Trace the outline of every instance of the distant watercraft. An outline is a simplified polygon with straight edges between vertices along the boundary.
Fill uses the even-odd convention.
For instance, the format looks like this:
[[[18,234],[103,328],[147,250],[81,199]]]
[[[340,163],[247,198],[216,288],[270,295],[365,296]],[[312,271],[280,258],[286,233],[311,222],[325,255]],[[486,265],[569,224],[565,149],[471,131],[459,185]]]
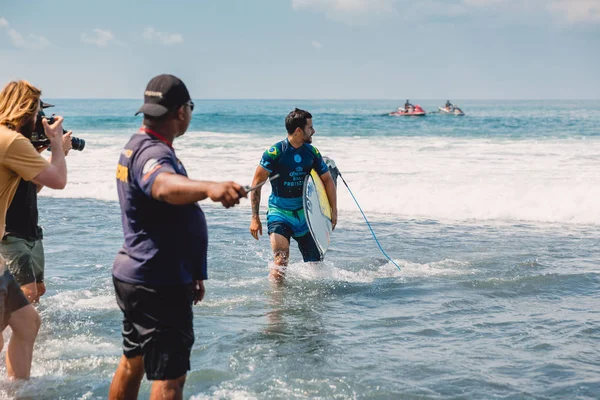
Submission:
[[[452,107],[438,107],[439,109],[439,113],[441,113],[447,115],[464,116],[465,114],[464,113],[459,107],[455,106],[450,106]]]
[[[403,110],[405,109],[400,108],[396,111],[389,113],[390,116],[425,116],[426,114],[425,110],[422,109],[419,105],[415,105],[414,108],[410,109],[407,111]]]

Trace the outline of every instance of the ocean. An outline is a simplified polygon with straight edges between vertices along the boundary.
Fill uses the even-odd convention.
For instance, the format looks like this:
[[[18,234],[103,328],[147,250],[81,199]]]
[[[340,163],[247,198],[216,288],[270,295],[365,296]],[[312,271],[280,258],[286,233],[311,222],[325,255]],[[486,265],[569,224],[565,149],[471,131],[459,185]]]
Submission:
[[[192,178],[202,180],[232,180],[249,185],[263,150],[285,137],[284,118],[295,106],[311,111],[316,132],[312,142],[322,153],[334,159],[388,255],[401,267],[400,271],[383,256],[347,188],[338,181],[339,219],[326,260],[320,265],[304,264],[294,243],[285,285],[275,287],[267,280],[271,255],[267,233],[256,242],[249,233],[250,211],[249,200],[230,210],[208,201],[201,202],[209,225],[209,278],[205,300],[194,308],[195,341],[184,396],[189,399],[599,399],[600,388],[600,101],[456,101],[466,116],[393,117],[385,115],[405,102],[400,101],[252,100],[197,100],[190,130],[173,145]],[[120,150],[142,122],[134,115],[140,100],[47,100],[57,106],[49,110],[65,117],[64,127],[86,141],[85,150],[68,155],[69,183],[65,191],[42,190],[39,202],[40,218],[45,234],[47,292],[38,307],[43,323],[35,347],[31,380],[24,382],[8,381],[4,361],[0,362],[0,398],[41,399],[105,399],[121,353],[121,314],[116,305],[111,278],[112,261],[123,241],[114,175]],[[431,112],[446,100],[415,101]],[[143,380],[139,398],[148,398],[150,382]],[[268,192],[263,190],[263,220]]]

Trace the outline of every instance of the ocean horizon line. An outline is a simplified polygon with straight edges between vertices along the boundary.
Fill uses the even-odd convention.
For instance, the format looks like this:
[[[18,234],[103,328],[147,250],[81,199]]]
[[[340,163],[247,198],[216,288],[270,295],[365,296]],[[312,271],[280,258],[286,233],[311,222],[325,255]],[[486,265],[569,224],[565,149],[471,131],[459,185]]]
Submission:
[[[405,97],[399,98],[196,98],[192,96],[192,99],[196,101],[338,101],[342,102],[347,101],[406,101]],[[500,101],[504,102],[517,101],[547,101],[551,102],[560,101],[600,101],[600,97],[596,98],[451,98],[452,101]],[[44,99],[51,100],[81,100],[85,101],[94,100],[141,100],[140,98],[118,97],[44,97]],[[424,101],[445,101],[449,98],[410,98],[411,102]]]

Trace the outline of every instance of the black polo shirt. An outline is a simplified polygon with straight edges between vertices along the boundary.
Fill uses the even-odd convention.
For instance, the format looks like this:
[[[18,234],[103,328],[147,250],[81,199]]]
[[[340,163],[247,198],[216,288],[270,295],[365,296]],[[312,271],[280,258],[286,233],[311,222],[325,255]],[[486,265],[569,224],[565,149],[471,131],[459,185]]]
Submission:
[[[152,286],[160,286],[190,284],[193,280],[207,279],[207,253],[208,237],[206,220],[202,210],[198,204],[174,205],[152,198],[152,186],[158,174],[166,172],[187,176],[185,168],[177,158],[172,147],[149,134],[141,133],[133,136],[122,151],[117,168],[117,187],[122,217],[124,243],[113,264],[113,276],[124,282]]]

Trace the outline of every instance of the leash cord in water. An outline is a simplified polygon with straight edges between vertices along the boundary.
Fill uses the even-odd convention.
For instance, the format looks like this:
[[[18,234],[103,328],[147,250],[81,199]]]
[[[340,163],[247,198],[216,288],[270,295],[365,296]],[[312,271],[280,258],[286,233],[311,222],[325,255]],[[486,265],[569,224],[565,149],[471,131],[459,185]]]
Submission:
[[[342,180],[361,213],[365,221],[371,232],[373,237],[384,256],[401,271],[400,266],[389,257],[382,247],[373,230],[367,218],[358,202],[342,175],[338,169],[339,176]]]

